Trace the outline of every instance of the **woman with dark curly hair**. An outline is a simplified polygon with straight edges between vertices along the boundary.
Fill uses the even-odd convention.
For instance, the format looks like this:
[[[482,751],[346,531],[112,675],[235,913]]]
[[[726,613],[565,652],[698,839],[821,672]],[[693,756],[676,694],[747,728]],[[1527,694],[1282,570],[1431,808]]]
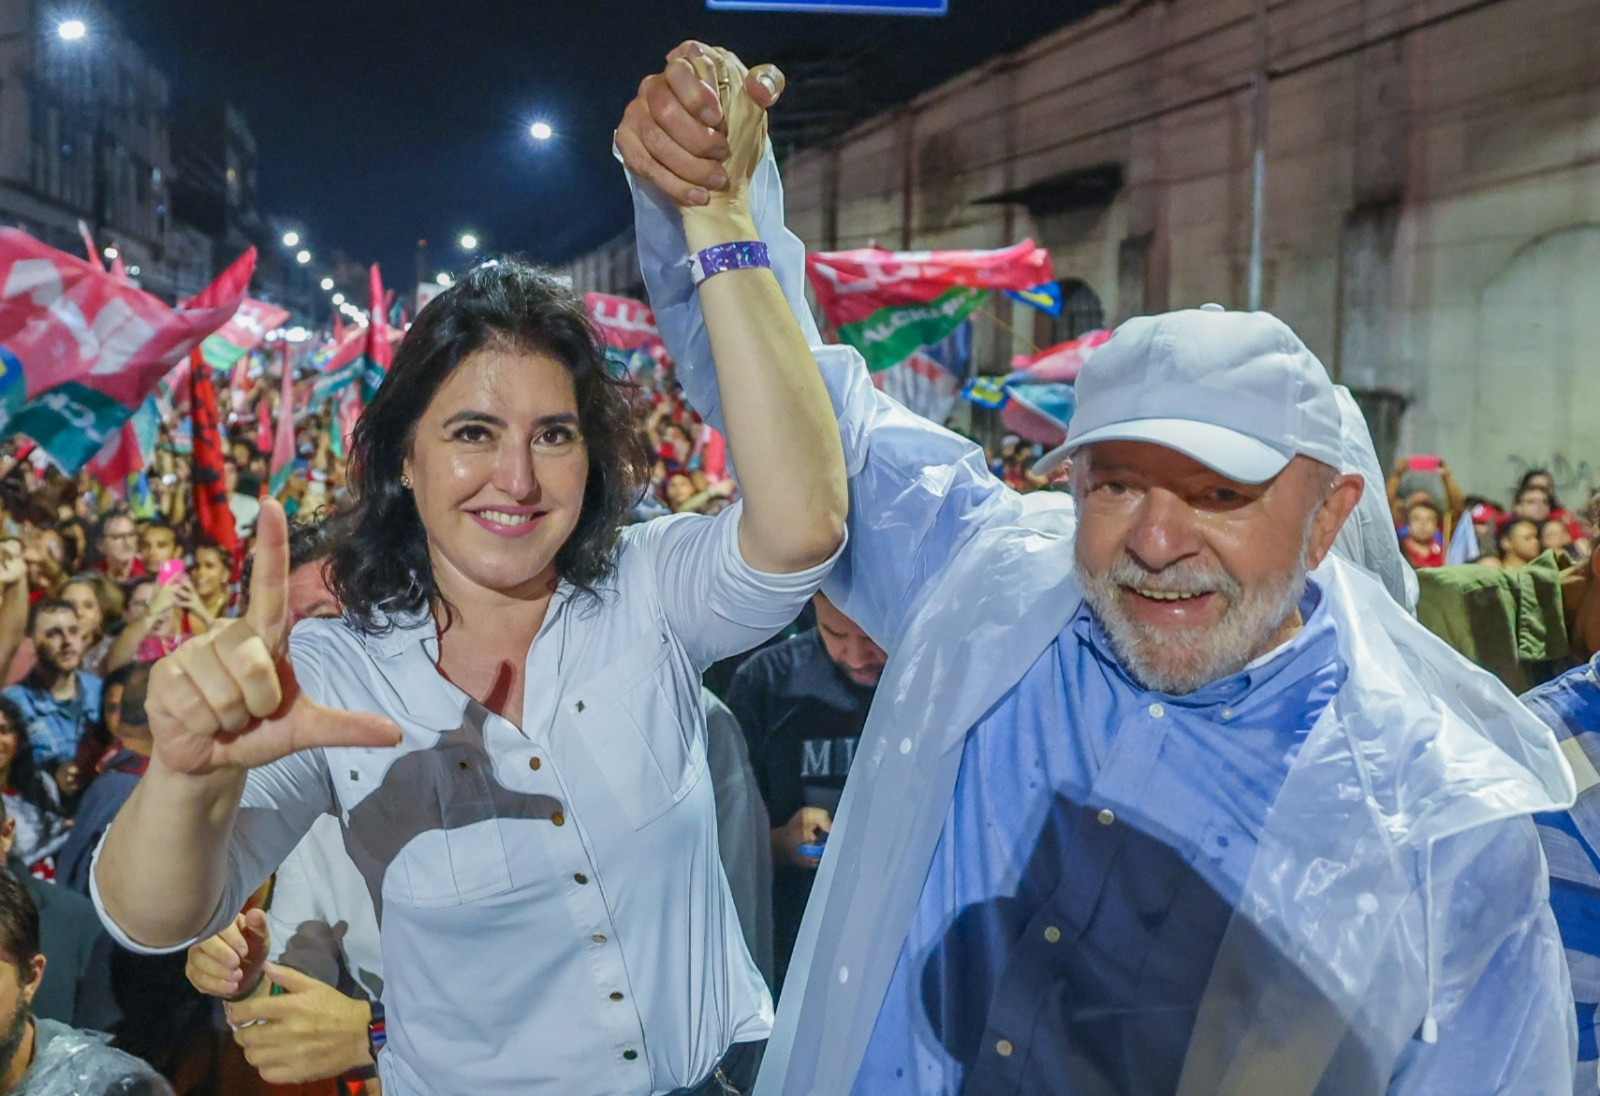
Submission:
[[[559,1093],[568,1096],[728,1091],[771,1026],[771,1000],[747,949],[720,864],[699,675],[715,660],[752,646],[790,621],[821,581],[844,539],[845,477],[840,439],[825,389],[745,211],[744,193],[764,143],[764,122],[729,58],[685,57],[679,75],[722,90],[730,152],[709,204],[683,211],[744,500],[715,518],[684,514],[623,528],[645,481],[626,389],[611,378],[581,298],[549,273],[508,260],[478,267],[421,312],[352,439],[354,505],[328,573],[345,617],[302,622],[286,642],[287,567],[282,509],[263,504],[248,614],[192,640],[155,666],[147,705],[155,750],[148,771],[107,836],[94,872],[97,900],[127,946],[174,950],[221,931],[321,813],[337,814],[381,924],[387,1049],[375,1055],[387,1096],[450,1092]],[[230,1006],[235,1024],[274,1020],[275,1000],[266,995]],[[226,988],[247,995],[263,984],[260,966],[240,959]],[[253,1057],[272,1080],[278,1059],[252,1035]]]

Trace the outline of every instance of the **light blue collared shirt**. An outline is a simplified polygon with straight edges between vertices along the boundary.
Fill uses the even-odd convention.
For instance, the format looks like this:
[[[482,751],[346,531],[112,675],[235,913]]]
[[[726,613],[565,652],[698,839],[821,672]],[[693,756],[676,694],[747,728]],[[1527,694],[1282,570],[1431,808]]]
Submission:
[[[1246,669],[1180,698],[1151,692],[1134,682],[1117,662],[1104,631],[1086,606],[966,740],[956,790],[911,928],[854,1089],[857,1094],[1171,1091],[1176,1085],[1194,1016],[1221,936],[1250,869],[1257,834],[1304,737],[1346,677],[1334,628],[1313,584],[1300,604],[1306,624],[1288,644]]]

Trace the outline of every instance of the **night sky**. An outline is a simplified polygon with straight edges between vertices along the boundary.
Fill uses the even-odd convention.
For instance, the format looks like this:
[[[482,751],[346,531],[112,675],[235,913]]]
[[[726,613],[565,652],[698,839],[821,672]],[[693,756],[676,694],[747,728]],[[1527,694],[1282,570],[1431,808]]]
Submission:
[[[558,262],[591,248],[626,228],[630,215],[625,183],[609,152],[611,132],[642,76],[660,69],[664,54],[685,37],[733,47],[749,63],[846,51],[875,59],[861,77],[860,104],[896,102],[1105,5],[1103,0],[953,0],[944,19],[706,12],[702,0],[522,0],[516,3],[349,0],[109,0],[120,26],[172,77],[175,97],[224,96],[245,111],[259,144],[261,204],[267,212],[299,220],[320,262],[335,251],[357,262],[381,261],[390,286],[409,285],[419,237],[430,240],[430,270],[463,265],[454,242],[461,230],[476,230],[487,248]],[[527,124],[542,117],[554,127],[558,138],[539,145],[527,136]],[[805,107],[806,87],[794,83],[784,102]],[[857,96],[835,93],[834,107],[850,108]]]

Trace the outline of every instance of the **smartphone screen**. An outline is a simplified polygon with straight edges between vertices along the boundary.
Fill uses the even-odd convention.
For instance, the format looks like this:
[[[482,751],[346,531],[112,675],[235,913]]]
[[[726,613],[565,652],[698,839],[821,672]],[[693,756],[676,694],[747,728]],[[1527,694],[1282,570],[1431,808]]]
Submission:
[[[186,566],[183,560],[179,559],[166,561],[160,566],[156,580],[162,585],[170,585],[183,580],[186,575]]]
[[[1414,456],[1409,458],[1408,465],[1410,470],[1418,472],[1437,472],[1440,468],[1442,462],[1438,456]]]

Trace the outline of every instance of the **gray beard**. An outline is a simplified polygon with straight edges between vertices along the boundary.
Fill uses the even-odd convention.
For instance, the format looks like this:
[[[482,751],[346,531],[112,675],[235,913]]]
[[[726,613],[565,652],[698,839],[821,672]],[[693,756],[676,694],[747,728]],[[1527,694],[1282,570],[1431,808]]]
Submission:
[[[9,1070],[26,1037],[30,1013],[30,1003],[20,999],[4,1036],[0,1036],[0,1076],[4,1076]]]
[[[1242,670],[1296,609],[1307,584],[1307,558],[1313,523],[1308,521],[1298,561],[1293,569],[1271,583],[1246,591],[1233,577],[1218,567],[1187,561],[1153,573],[1124,553],[1103,573],[1093,574],[1078,555],[1078,573],[1085,599],[1106,634],[1119,664],[1146,690],[1171,695],[1186,695]],[[1220,621],[1199,635],[1188,629],[1155,629],[1131,617],[1124,605],[1123,585],[1151,587],[1170,592],[1216,591],[1226,603]]]

